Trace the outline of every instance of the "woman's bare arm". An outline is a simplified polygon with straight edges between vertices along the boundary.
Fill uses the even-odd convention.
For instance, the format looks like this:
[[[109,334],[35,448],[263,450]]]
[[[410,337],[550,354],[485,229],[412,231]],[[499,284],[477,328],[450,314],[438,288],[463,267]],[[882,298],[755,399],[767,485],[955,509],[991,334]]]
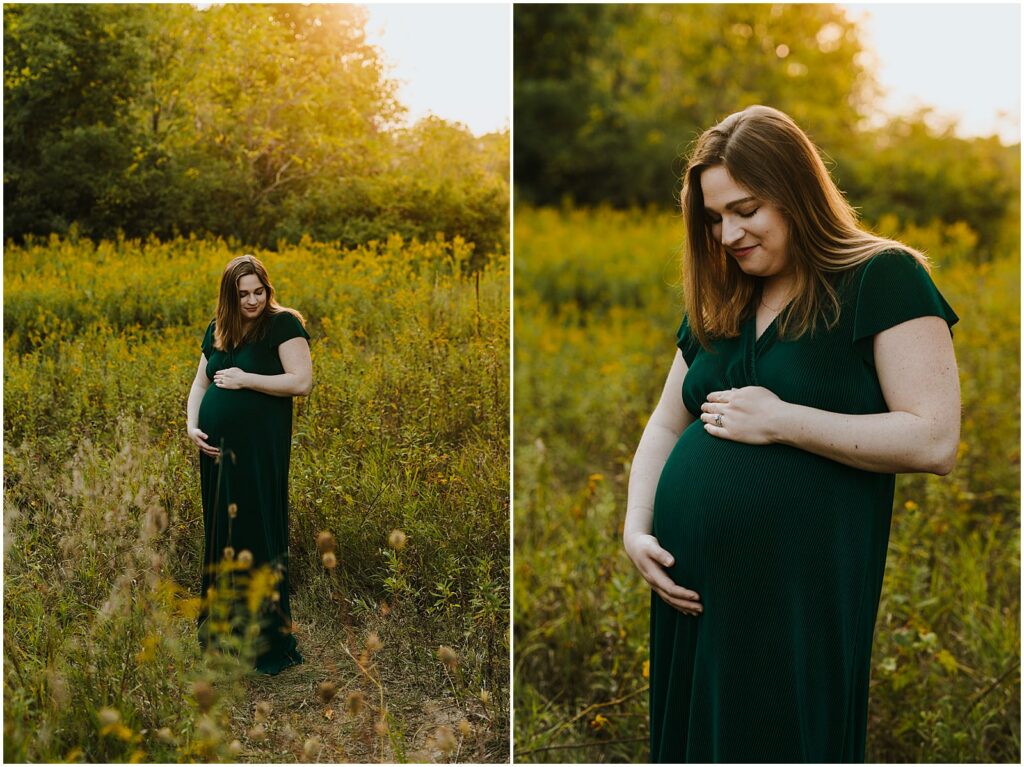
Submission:
[[[836,413],[783,402],[765,388],[750,387],[711,394],[702,409],[705,428],[714,436],[757,444],[778,443],[791,445],[856,468],[883,473],[914,472],[948,474],[954,466],[960,435],[960,394],[957,367],[947,322],[938,317],[921,317],[900,324],[875,335],[873,345],[876,370],[889,413],[854,415]],[[716,416],[722,414],[722,427],[716,426]]]
[[[631,465],[626,516],[623,532],[624,547],[636,567],[658,595],[669,604],[684,612],[697,613],[702,611],[698,594],[673,582],[663,569],[675,563],[672,555],[660,546],[652,533],[654,499],[661,473],[669,455],[683,431],[695,419],[683,406],[681,396],[682,384],[688,369],[681,353],[677,352],[659,401],[644,431]]]
[[[300,336],[281,343],[278,347],[279,356],[285,372],[277,375],[261,375],[247,372],[237,368],[229,368],[215,373],[214,384],[222,388],[231,389],[247,388],[270,395],[283,397],[308,395],[312,387],[312,367],[310,351],[307,341]]]
[[[198,412],[204,396],[211,382],[206,374],[207,362],[205,354],[201,354],[199,365],[190,390],[187,402],[187,432],[189,437],[200,449],[204,453],[212,457],[219,456],[219,449],[211,446],[206,442],[209,436],[198,428]]]

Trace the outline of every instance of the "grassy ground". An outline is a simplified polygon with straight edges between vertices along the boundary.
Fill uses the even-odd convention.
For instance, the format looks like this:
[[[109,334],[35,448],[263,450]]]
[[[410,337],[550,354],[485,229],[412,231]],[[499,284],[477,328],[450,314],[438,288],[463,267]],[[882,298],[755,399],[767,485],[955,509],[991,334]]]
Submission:
[[[648,590],[620,547],[629,463],[675,353],[673,336],[682,312],[677,268],[682,226],[677,216],[601,210],[591,212],[520,209],[515,216],[515,711],[516,761],[646,761],[647,753]],[[892,534],[874,643],[867,759],[880,762],[1018,762],[1020,757],[1019,256],[1012,253],[999,262],[972,266],[962,253],[964,238],[957,227],[906,232],[910,244],[927,244],[937,265],[933,278],[962,319],[954,332],[963,396],[963,427],[958,466],[949,477],[906,475],[898,479]]]
[[[462,243],[379,243],[348,252],[312,241],[262,257],[283,303],[300,309],[310,321],[315,387],[311,396],[296,400],[290,482],[291,588],[297,636],[307,663],[272,678],[255,677],[230,656],[203,656],[194,633],[203,539],[197,452],[184,434],[184,407],[204,328],[213,314],[220,270],[240,249],[233,243],[181,240],[167,243],[51,241],[5,250],[4,269],[4,748],[10,761],[406,761],[506,761],[508,753],[508,258],[497,254],[479,275],[466,270],[471,253]],[[334,534],[337,567],[325,568],[316,539],[323,529]]]

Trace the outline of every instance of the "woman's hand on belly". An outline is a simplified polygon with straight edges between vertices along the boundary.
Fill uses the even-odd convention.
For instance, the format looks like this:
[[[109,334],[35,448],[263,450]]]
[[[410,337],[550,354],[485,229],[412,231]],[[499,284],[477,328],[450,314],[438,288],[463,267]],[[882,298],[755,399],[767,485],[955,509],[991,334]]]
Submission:
[[[749,386],[740,388],[709,393],[706,401],[701,407],[701,419],[707,432],[714,436],[748,444],[765,445],[775,443],[774,420],[782,410],[783,402],[778,396],[764,387]]]
[[[188,427],[188,436],[199,448],[201,452],[211,457],[218,457],[220,453],[219,449],[213,447],[205,441],[210,438],[207,434],[197,427]]]
[[[700,615],[704,610],[699,601],[700,597],[696,592],[675,584],[663,569],[674,565],[674,559],[671,553],[662,548],[652,534],[634,533],[625,538],[624,544],[628,555],[643,577],[663,601],[687,615]]]
[[[237,367],[232,367],[221,370],[215,373],[213,383],[220,388],[236,390],[248,387],[248,373]]]

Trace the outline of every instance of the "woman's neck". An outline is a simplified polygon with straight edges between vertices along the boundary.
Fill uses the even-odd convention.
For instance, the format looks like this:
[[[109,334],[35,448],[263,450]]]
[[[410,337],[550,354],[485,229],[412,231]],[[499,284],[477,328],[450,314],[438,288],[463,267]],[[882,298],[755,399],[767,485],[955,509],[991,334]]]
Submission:
[[[792,299],[792,291],[795,281],[795,276],[791,273],[786,273],[765,278],[762,280],[760,302],[772,311],[780,311]]]

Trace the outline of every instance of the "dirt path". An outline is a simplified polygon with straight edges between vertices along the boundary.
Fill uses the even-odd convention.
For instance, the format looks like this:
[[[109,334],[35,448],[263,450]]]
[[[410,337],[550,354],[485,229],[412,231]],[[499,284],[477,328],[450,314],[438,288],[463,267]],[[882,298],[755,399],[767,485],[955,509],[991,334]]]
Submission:
[[[236,759],[246,762],[355,763],[388,762],[508,761],[485,755],[481,737],[482,729],[488,726],[475,701],[463,701],[468,712],[458,705],[451,691],[435,690],[432,698],[415,679],[399,679],[383,665],[371,667],[371,673],[380,673],[393,732],[382,731],[379,725],[380,689],[361,672],[355,660],[346,651],[344,633],[305,619],[298,605],[294,612],[300,649],[306,662],[272,677],[254,674],[246,680],[247,702],[231,710],[231,737],[238,739],[241,747]],[[334,697],[325,702],[319,688],[323,682],[334,684]],[[349,650],[360,660],[361,647],[355,646],[356,638],[349,637]],[[257,710],[260,703],[269,703],[269,715]]]

